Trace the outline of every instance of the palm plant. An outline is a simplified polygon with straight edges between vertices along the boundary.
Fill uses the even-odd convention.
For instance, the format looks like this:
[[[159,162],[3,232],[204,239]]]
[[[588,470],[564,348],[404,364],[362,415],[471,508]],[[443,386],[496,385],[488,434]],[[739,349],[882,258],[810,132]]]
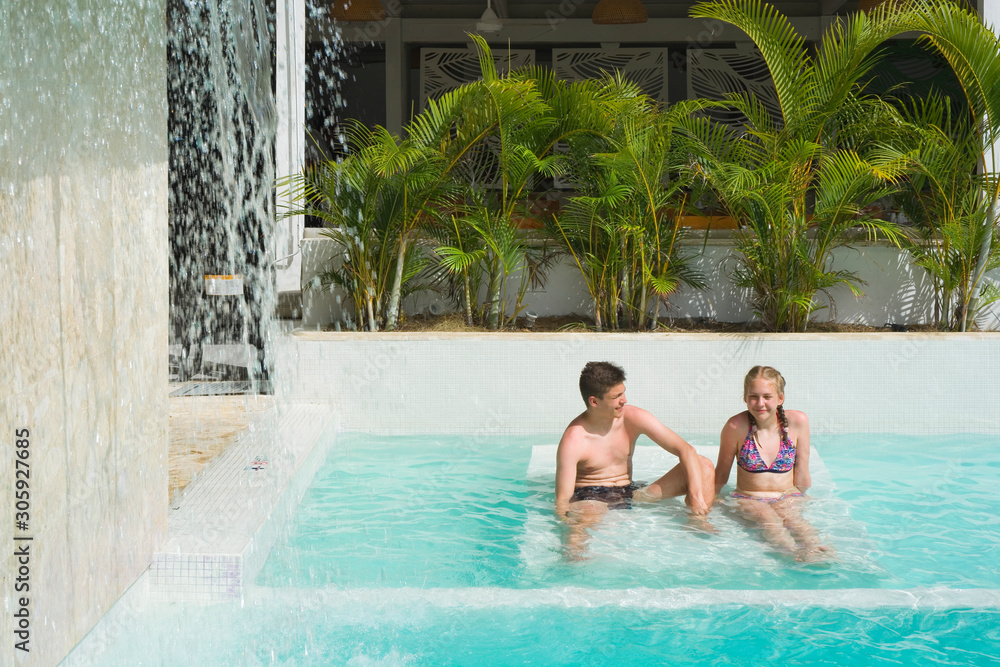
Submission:
[[[703,277],[691,266],[692,255],[683,252],[680,243],[688,234],[681,224],[691,184],[690,171],[682,168],[688,157],[686,138],[678,124],[704,105],[697,101],[678,104],[666,110],[661,110],[644,96],[626,96],[625,108],[611,136],[611,152],[594,156],[608,171],[615,174],[623,195],[621,203],[610,209],[621,221],[627,236],[626,264],[622,286],[626,320],[630,327],[645,328],[651,300],[655,305],[651,324],[657,324],[661,302],[676,290],[681,283],[700,289],[704,287]]]
[[[477,34],[472,36],[479,54],[482,79],[459,88],[461,107],[446,144],[441,147],[453,179],[464,184],[460,206],[455,206],[452,223],[434,226],[440,243],[435,252],[441,271],[464,282],[461,290],[467,320],[472,320],[480,285],[485,291],[485,324],[494,329],[510,324],[523,309],[523,299],[529,287],[541,284],[556,255],[546,243],[519,230],[518,221],[527,212],[529,195],[536,194],[543,180],[557,175],[567,157],[555,148],[589,132],[581,121],[588,114],[586,85],[569,85],[557,81],[552,73],[537,69],[499,75],[488,45]]]
[[[425,227],[448,214],[456,197],[461,195],[462,185],[452,171],[463,162],[464,156],[489,134],[489,123],[483,127],[464,99],[466,91],[461,88],[429,102],[427,108],[406,126],[406,139],[401,139],[380,126],[372,130],[354,122],[348,125],[349,154],[341,162],[329,161],[278,182],[287,189],[293,205],[285,212],[286,216],[305,214],[323,219],[327,227],[323,234],[341,243],[345,247],[346,262],[322,275],[323,282],[343,285],[371,331],[383,326],[390,331],[397,326],[402,298],[424,286],[412,283],[429,259],[416,248]]]
[[[430,227],[426,230],[430,240],[431,273],[438,283],[444,283],[446,293],[461,305],[467,326],[473,326],[477,319],[476,296],[479,292],[486,251],[476,230],[459,219],[458,215],[453,214],[439,225]]]
[[[994,284],[987,281],[978,301],[972,299],[975,274],[986,236],[989,232],[989,200],[982,194],[990,189],[990,183],[975,171],[981,152],[970,118],[963,115],[954,117],[947,99],[936,95],[913,103],[906,113],[912,127],[908,145],[918,145],[906,185],[896,197],[898,208],[915,226],[915,234],[904,243],[917,262],[932,277],[935,287],[935,318],[943,329],[960,329],[967,318],[973,320],[978,311],[1000,298],[1000,292]],[[1000,266],[1000,244],[993,238],[988,242],[987,271]]]
[[[691,11],[692,16],[727,21],[747,33],[758,47],[772,75],[782,115],[777,123],[755,99],[734,94],[727,102],[747,118],[746,130],[738,137],[702,118],[688,124],[699,145],[696,169],[712,187],[727,210],[742,226],[736,237],[738,264],[734,277],[737,285],[751,289],[753,306],[766,327],[776,330],[805,330],[812,313],[820,307],[816,295],[840,284],[859,294],[860,280],[852,273],[829,268],[832,250],[851,241],[851,229],[860,226],[870,238],[880,234],[898,243],[898,232],[893,224],[865,214],[866,206],[889,193],[900,175],[906,160],[857,147],[856,134],[873,122],[893,115],[879,100],[864,96],[858,81],[878,62],[873,50],[887,38],[902,30],[907,14],[882,7],[869,14],[856,13],[829,28],[814,58],[784,15],[759,0],[720,0],[697,4]]]
[[[995,233],[1000,215],[1000,179],[997,172],[998,161],[997,144],[1000,139],[1000,60],[996,57],[1000,49],[1000,42],[991,27],[983,25],[978,16],[955,3],[944,0],[925,0],[915,9],[910,28],[924,33],[921,38],[945,58],[955,74],[963,90],[974,120],[971,127],[978,152],[977,158],[986,175],[983,179],[981,197],[986,214],[967,219],[964,228],[966,242],[979,242],[979,250],[967,256],[971,269],[966,287],[961,290],[959,328],[965,331],[985,302],[995,299],[996,289],[985,281],[985,274],[996,264]],[[985,283],[988,293],[981,294]]]
[[[341,161],[326,161],[285,179],[278,184],[288,188],[289,199],[294,202],[284,215],[311,215],[323,220],[326,227],[321,234],[338,242],[344,249],[344,259],[321,276],[321,285],[337,284],[347,292],[357,311],[358,321],[374,332],[383,326],[392,330],[397,323],[400,299],[420,287],[410,281],[420,273],[425,260],[412,245],[413,228],[420,220],[435,213],[430,204],[448,192],[440,178],[441,156],[427,145],[411,140],[401,140],[380,126],[372,130],[354,122],[348,129],[350,153]]]
[[[619,306],[629,328],[645,328],[653,305],[652,326],[657,323],[661,301],[675,291],[681,283],[700,288],[704,283],[679,244],[686,234],[680,224],[690,182],[681,168],[687,157],[683,135],[679,131],[679,120],[704,105],[698,102],[681,104],[664,111],[634,86],[615,76],[603,83],[603,116],[611,121],[602,128],[603,147],[589,156],[592,165],[584,180],[576,183],[583,194],[571,198],[566,214],[552,224],[583,275],[591,295],[596,326],[618,328]]]
[[[476,84],[468,84],[429,101],[427,107],[413,118],[407,128],[409,138],[432,153],[437,174],[432,187],[427,190],[417,216],[410,219],[407,229],[427,241],[428,273],[436,283],[443,278],[461,276],[464,307],[468,324],[472,324],[474,306],[486,253],[485,245],[475,229],[464,222],[467,195],[478,190],[476,167],[489,152],[483,149],[495,130],[496,119],[482,113]]]
[[[558,124],[531,75],[515,73],[498,74],[489,46],[479,35],[472,35],[478,50],[482,79],[464,86],[465,103],[461,123],[485,130],[485,135],[477,133],[474,144],[457,146],[464,157],[463,164],[456,170],[468,179],[466,221],[478,234],[482,243],[487,285],[488,327],[496,329],[513,319],[521,308],[520,302],[527,288],[523,269],[531,273],[529,242],[518,230],[516,218],[539,176],[551,176],[557,167],[557,157],[551,154],[554,129]],[[517,294],[513,315],[506,312],[511,294]],[[515,274],[520,274],[521,285],[515,288],[509,284]]]
[[[324,234],[340,243],[343,250],[342,260],[320,276],[320,286],[325,287],[335,284],[344,289],[355,307],[356,320],[361,328],[376,330],[378,321],[376,314],[383,299],[392,253],[389,217],[382,212],[382,200],[373,194],[377,191],[377,180],[370,165],[363,160],[353,156],[345,160],[325,162],[306,168],[300,173],[279,181],[279,186],[287,187],[289,198],[293,202],[284,215],[312,215],[324,221]]]
[[[592,300],[592,311],[596,329],[601,332],[605,327],[618,329],[618,309],[621,293],[620,277],[624,265],[622,249],[625,245],[625,231],[606,211],[621,200],[620,191],[614,174],[601,174],[588,181],[597,194],[572,196],[564,215],[552,218],[553,233],[562,239],[564,248],[572,257],[583,277]]]

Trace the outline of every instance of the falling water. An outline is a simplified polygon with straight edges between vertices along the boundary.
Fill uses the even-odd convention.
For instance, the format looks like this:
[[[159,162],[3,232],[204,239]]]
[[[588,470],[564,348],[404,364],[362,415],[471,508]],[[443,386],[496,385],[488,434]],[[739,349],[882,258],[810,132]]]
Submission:
[[[244,344],[254,358],[248,372],[258,391],[270,392],[273,369],[273,316],[277,302],[275,267],[284,268],[284,259],[298,250],[293,243],[276,248],[276,216],[280,218],[282,202],[276,202],[274,189],[275,171],[275,10],[273,3],[253,2],[169,0],[167,9],[170,176],[171,302],[171,343],[181,348],[180,380],[187,379],[203,367],[198,353],[205,345]],[[307,123],[327,135],[337,133],[335,110],[342,106],[338,87],[345,76],[338,63],[346,52],[339,29],[327,17],[325,7],[309,5],[309,29],[315,36],[306,65],[316,85],[306,88]],[[204,275],[239,276],[243,281],[243,295],[227,296],[207,295]],[[291,132],[302,132],[304,128],[290,127]]]
[[[254,351],[248,375],[266,382],[268,375],[269,320],[275,307],[273,169],[274,136],[276,124],[272,76],[272,17],[260,2],[191,2],[172,0],[168,4],[168,78],[170,170],[171,309],[172,343],[182,345],[182,380],[198,367],[198,350],[205,344],[245,344]],[[203,275],[235,276],[243,280],[242,295],[206,295]]]

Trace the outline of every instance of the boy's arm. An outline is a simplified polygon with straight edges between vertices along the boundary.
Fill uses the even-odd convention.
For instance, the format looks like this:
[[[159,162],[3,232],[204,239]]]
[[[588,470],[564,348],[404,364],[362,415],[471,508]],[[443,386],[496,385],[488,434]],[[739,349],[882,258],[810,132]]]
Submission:
[[[568,434],[564,434],[559,444],[557,452],[555,490],[555,509],[557,516],[564,519],[569,508],[570,500],[575,490],[577,467],[579,456],[578,449],[574,446]]]
[[[704,502],[702,471],[698,455],[694,448],[682,438],[670,429],[665,426],[649,412],[634,406],[627,406],[628,419],[634,426],[636,432],[645,435],[662,448],[678,457],[684,469],[687,482],[687,497],[688,503],[692,510],[698,513],[706,512],[710,509]]]

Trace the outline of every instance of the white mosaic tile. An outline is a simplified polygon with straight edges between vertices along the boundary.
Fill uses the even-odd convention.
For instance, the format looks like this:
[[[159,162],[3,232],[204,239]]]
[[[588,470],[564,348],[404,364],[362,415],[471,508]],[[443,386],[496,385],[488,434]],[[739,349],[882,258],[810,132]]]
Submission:
[[[170,511],[168,537],[161,550],[154,555],[149,571],[149,593],[153,599],[213,601],[237,598],[260,569],[284,522],[294,510],[319,466],[335,430],[335,422],[328,406],[309,404],[291,404],[277,407],[265,413],[174,500]]]
[[[786,377],[786,406],[808,413],[813,433],[830,434],[865,432],[928,435],[962,432],[1000,433],[1000,421],[993,416],[1000,397],[1000,335],[988,333],[950,334],[586,334],[396,334],[298,333],[282,349],[283,395],[289,399],[326,401],[332,404],[346,430],[385,434],[441,433],[534,435],[560,432],[584,407],[578,391],[579,372],[588,360],[608,360],[622,365],[627,373],[628,401],[652,411],[662,422],[682,435],[717,433],[728,417],[742,410],[742,378],[756,364],[773,365]]]

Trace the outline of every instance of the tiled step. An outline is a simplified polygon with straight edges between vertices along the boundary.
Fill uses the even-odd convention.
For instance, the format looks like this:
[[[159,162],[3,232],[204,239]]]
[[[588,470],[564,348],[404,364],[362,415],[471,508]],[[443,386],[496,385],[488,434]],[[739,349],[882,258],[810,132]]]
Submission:
[[[153,599],[214,601],[238,598],[260,570],[281,529],[295,510],[325,455],[335,430],[334,417],[328,405],[286,404],[268,411],[252,423],[239,439],[209,465],[173,502],[169,515],[168,537],[161,551],[155,554],[149,572],[149,593]]]

